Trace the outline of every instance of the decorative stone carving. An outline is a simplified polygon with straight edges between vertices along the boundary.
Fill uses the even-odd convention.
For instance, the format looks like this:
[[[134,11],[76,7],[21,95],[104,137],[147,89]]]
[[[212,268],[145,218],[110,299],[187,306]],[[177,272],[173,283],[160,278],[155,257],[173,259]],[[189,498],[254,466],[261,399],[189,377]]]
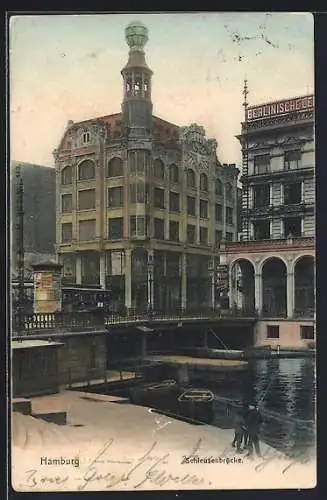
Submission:
[[[54,158],[56,162],[59,161],[60,155],[60,150],[58,149],[54,149],[52,155],[53,153]]]
[[[91,123],[91,127],[90,127],[92,135],[93,136],[98,136],[101,138],[106,138],[107,136],[107,131],[105,123],[99,120],[96,121]]]
[[[182,127],[180,129],[180,137],[178,143],[186,148],[191,150],[196,153],[203,155],[208,156],[215,154],[217,146],[217,141],[214,139],[207,139],[205,136],[205,131],[203,127],[196,124],[191,124],[190,126]]]
[[[308,120],[313,120],[314,116],[313,110],[310,111],[290,113],[286,115],[278,116],[270,118],[266,118],[259,120],[250,121],[246,123],[244,121],[242,124],[242,130],[244,133],[246,129],[250,130],[258,128],[262,128],[273,125],[282,124],[290,122]]]
[[[192,168],[208,170],[212,162],[212,158],[216,156],[217,141],[214,139],[207,139],[205,136],[205,131],[203,127],[196,124],[191,124],[190,126],[182,127],[180,129],[180,137],[178,143],[182,146],[184,154],[184,168]]]

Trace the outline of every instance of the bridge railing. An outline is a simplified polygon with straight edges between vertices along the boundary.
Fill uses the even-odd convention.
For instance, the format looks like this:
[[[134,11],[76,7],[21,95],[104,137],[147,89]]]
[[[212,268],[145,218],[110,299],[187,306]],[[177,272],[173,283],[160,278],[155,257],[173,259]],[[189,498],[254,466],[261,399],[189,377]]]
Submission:
[[[102,309],[92,311],[70,312],[43,313],[25,314],[20,318],[15,315],[13,317],[12,329],[15,332],[19,331],[23,333],[58,329],[85,330],[95,328],[104,328],[111,325],[128,324],[143,322],[178,321],[196,319],[214,319],[225,318],[242,317],[252,318],[256,316],[255,311],[247,310],[216,310],[205,308],[197,309],[175,309],[167,311],[154,310],[140,311],[133,309],[127,309],[121,312],[107,312]]]

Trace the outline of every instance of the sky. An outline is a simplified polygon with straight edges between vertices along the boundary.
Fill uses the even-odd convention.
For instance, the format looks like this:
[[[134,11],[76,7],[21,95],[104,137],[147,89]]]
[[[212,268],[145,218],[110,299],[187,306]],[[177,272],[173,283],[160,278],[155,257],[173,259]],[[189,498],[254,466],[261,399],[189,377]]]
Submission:
[[[153,114],[181,126],[197,123],[205,127],[206,136],[218,140],[217,156],[222,163],[240,163],[240,146],[236,138],[244,115],[242,93],[244,78],[248,80],[249,93],[248,100],[250,105],[314,93],[314,23],[312,13],[198,13],[150,14],[141,12],[129,14],[49,15],[28,15],[11,17],[9,31],[9,73],[11,160],[54,166],[53,151],[59,144],[69,120],[76,122],[90,118],[120,112],[123,92],[121,71],[129,56],[124,31],[127,24],[136,20],[143,22],[149,30],[149,40],[145,48],[147,63],[153,71],[152,88]]]

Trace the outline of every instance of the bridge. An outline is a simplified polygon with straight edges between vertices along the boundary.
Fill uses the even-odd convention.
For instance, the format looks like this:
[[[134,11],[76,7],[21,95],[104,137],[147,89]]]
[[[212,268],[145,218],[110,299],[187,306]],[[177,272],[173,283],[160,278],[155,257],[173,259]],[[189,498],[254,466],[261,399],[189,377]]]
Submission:
[[[12,339],[27,338],[36,338],[40,339],[55,336],[101,333],[128,327],[146,326],[152,328],[158,328],[171,325],[180,326],[187,324],[208,323],[218,322],[231,325],[237,323],[241,325],[254,323],[257,319],[256,312],[242,309],[216,310],[209,309],[191,310],[158,311],[154,310],[140,311],[130,309],[122,313],[107,312],[102,310],[75,312],[64,312],[29,314],[13,314]]]

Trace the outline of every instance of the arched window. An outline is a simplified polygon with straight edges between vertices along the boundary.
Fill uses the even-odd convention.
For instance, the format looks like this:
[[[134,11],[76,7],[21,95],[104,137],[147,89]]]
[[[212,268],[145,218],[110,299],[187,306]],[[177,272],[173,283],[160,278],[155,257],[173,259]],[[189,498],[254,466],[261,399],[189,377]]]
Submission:
[[[116,157],[109,160],[108,164],[107,173],[107,177],[118,177],[123,175],[123,163],[121,159],[121,158]]]
[[[68,166],[64,167],[61,173],[61,183],[64,185],[68,185],[72,184],[72,166]]]
[[[80,164],[78,168],[78,179],[81,180],[86,180],[93,179],[95,176],[95,166],[93,161],[89,160],[86,160],[81,163]]]
[[[200,176],[200,189],[203,191],[208,191],[208,178],[206,174],[204,173],[203,172]]]
[[[195,174],[193,170],[192,169],[188,169],[187,172],[187,186],[191,188],[195,188],[196,187]]]
[[[154,162],[154,176],[159,179],[164,179],[165,177],[165,171],[163,162],[159,159],[155,159]]]
[[[220,179],[216,179],[215,185],[215,189],[216,195],[222,195],[223,192],[222,187],[222,183]]]
[[[176,182],[176,184],[179,180],[179,173],[178,168],[175,164],[171,164],[169,168],[169,178],[171,182]]]

